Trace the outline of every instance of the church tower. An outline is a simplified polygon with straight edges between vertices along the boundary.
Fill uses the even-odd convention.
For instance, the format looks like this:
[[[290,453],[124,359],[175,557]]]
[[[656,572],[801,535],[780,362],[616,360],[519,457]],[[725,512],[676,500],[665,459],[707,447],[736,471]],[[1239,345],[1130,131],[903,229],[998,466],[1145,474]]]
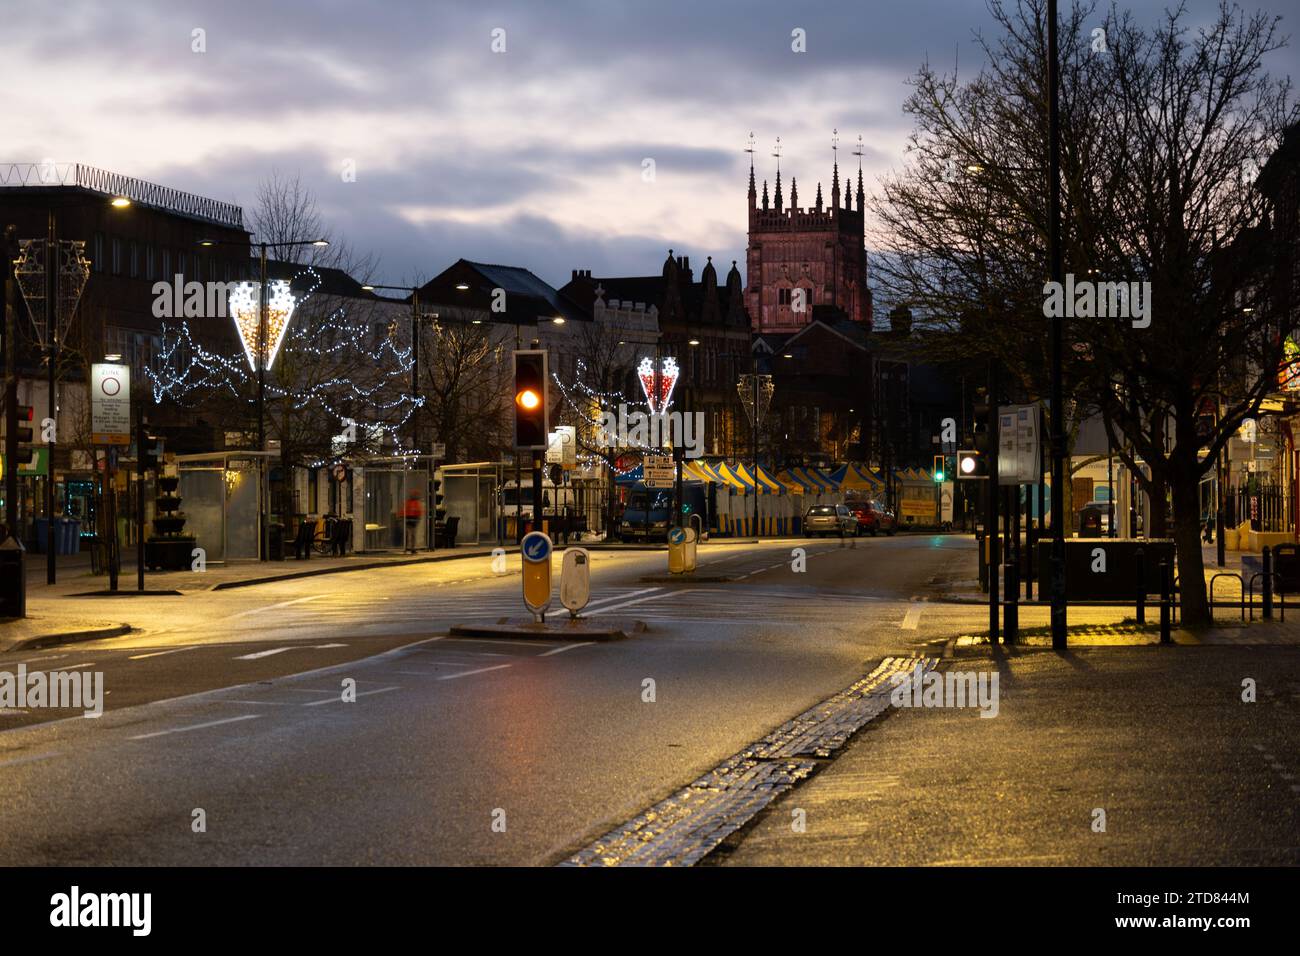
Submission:
[[[751,159],[748,198],[748,233],[746,306],[755,332],[793,333],[811,322],[814,309],[834,308],[869,330],[872,324],[871,296],[866,284],[865,223],[865,198],[861,166],[862,136],[854,153],[859,161],[855,210],[852,177],[846,174],[842,193],[838,165],[838,131],[832,137],[833,162],[830,206],[824,209],[820,181],[817,185],[816,205],[804,210],[798,207],[797,185],[791,180],[790,207],[782,208],[779,137],[773,155],[776,159],[775,209],[769,207],[765,181],[762,204],[758,204],[753,156],[753,135],[748,142]]]

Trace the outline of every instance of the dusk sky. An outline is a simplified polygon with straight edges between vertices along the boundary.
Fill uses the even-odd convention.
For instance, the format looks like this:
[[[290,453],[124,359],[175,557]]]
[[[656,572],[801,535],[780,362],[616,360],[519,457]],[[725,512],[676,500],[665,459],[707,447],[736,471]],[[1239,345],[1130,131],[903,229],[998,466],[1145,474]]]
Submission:
[[[458,257],[521,265],[560,285],[576,267],[607,275],[655,273],[670,247],[700,268],[708,254],[723,268],[744,255],[748,133],[756,134],[759,180],[774,176],[773,141],[781,136],[787,203],[790,176],[798,177],[801,206],[811,206],[819,179],[829,202],[832,128],[839,128],[841,168],[857,166],[851,151],[862,134],[867,184],[904,161],[906,80],[925,59],[973,75],[980,63],[973,32],[991,24],[983,0],[795,4],[762,0],[733,3],[451,3],[320,0],[312,3],[222,2],[8,3],[0,48],[5,78],[3,162],[80,162],[242,204],[248,221],[258,183],[272,171],[302,175],[333,232],[380,259],[373,281],[404,282],[435,275]],[[1271,59],[1274,72],[1295,75],[1300,56],[1294,45]],[[807,31],[807,53],[791,52],[793,29]],[[506,53],[492,53],[492,32],[504,28]],[[1188,6],[1198,17],[1214,9],[1212,0],[1193,0]],[[205,30],[206,53],[191,52],[195,28]],[[654,159],[657,178],[643,182],[642,162]],[[343,181],[347,161],[355,163],[355,182]]]

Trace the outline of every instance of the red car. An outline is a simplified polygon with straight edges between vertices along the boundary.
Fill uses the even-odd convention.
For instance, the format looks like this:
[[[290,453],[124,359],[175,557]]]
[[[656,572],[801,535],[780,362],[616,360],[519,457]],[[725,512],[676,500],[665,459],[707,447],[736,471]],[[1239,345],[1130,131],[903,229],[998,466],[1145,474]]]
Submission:
[[[882,532],[891,536],[897,531],[897,524],[895,514],[878,501],[860,501],[848,503],[848,507],[856,519],[858,536],[865,533],[873,535]]]

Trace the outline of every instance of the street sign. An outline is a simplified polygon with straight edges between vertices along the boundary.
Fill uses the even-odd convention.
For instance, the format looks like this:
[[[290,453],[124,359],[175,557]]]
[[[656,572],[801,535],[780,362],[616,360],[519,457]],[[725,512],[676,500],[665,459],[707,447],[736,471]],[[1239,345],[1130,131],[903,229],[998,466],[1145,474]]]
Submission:
[[[444,460],[446,456],[446,448],[445,443],[437,442],[439,443],[432,443],[430,453],[432,458],[440,460]]]
[[[688,572],[692,572],[696,570],[697,562],[697,553],[698,533],[694,527],[687,527],[683,551],[684,565],[684,570]]]
[[[998,407],[998,485],[1036,484],[1040,476],[1041,452],[1039,440],[1039,409],[1037,405],[1013,405]]]
[[[557,464],[568,470],[576,467],[576,426],[558,426],[549,434],[546,458],[547,464]]]
[[[130,368],[125,365],[110,363],[94,363],[91,370],[92,428],[92,444],[129,446],[131,442],[131,405]]]
[[[685,548],[686,536],[686,529],[679,527],[674,527],[668,531],[668,569],[670,573],[675,574],[684,573],[686,569]]]
[[[540,622],[544,619],[544,612],[550,607],[552,587],[552,575],[551,560],[553,545],[549,536],[542,532],[533,531],[524,536],[520,545],[523,568],[523,595],[524,603]]]
[[[569,610],[571,617],[576,618],[581,610],[586,606],[590,599],[590,556],[587,550],[579,548],[570,548],[565,551],[562,562],[562,570],[560,586],[560,596],[563,606]]]
[[[671,456],[655,456],[647,455],[643,461],[643,479],[646,486],[653,488],[670,488],[674,486],[675,480],[675,469]]]

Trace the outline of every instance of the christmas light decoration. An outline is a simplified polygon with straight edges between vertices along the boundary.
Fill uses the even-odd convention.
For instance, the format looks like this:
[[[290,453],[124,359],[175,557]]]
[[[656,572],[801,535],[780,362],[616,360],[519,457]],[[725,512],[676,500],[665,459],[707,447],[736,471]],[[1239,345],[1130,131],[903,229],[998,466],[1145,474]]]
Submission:
[[[296,304],[287,280],[270,280],[267,285],[265,340],[262,367],[268,371],[272,368],[290,323]],[[260,298],[260,282],[244,281],[236,284],[228,299],[228,306],[233,317],[251,369],[256,371],[258,367],[256,353],[259,339]]]
[[[644,357],[638,367],[637,374],[650,411],[654,414],[661,414],[668,408],[675,385],[679,375],[679,370],[674,357],[663,358],[659,372],[656,391],[656,374],[653,363],[649,357]]]

